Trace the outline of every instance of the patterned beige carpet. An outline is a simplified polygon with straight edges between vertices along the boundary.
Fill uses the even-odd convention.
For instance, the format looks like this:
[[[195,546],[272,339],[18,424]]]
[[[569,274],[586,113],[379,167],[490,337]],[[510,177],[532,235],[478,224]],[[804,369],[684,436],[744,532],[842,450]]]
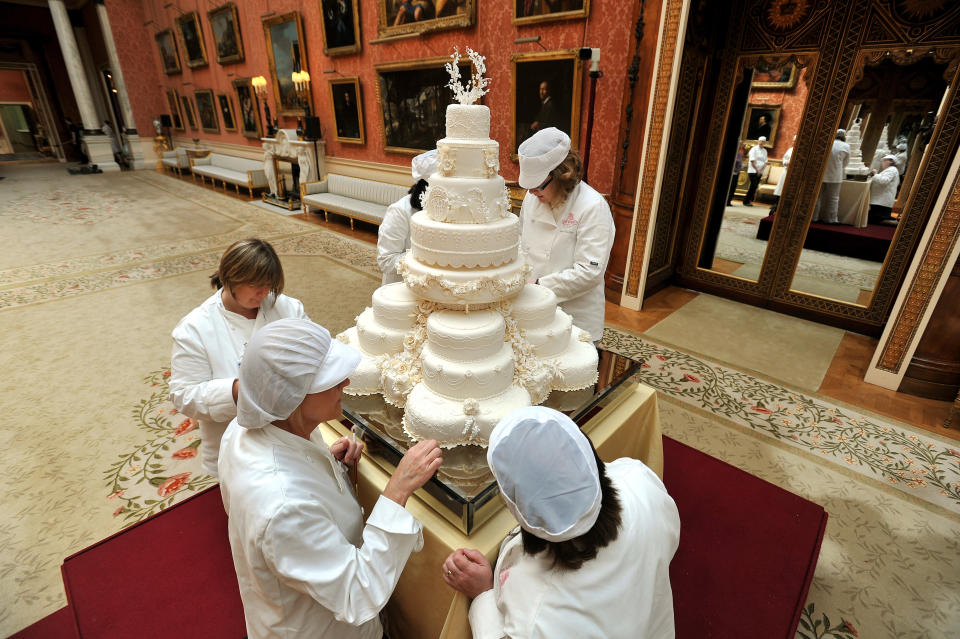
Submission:
[[[236,238],[257,235],[273,241],[284,261],[290,294],[303,300],[310,316],[335,332],[349,327],[378,284],[373,247],[205,189],[146,171],[109,176],[9,175],[0,214],[5,244],[20,246],[0,259],[0,361],[11,389],[0,395],[0,445],[4,450],[0,513],[0,636],[6,636],[65,605],[59,570],[62,558],[211,484],[199,471],[196,424],[175,413],[166,398],[171,328],[182,315],[210,294],[206,281],[223,248]],[[823,505],[831,515],[799,637],[945,637],[960,624],[960,451],[936,437],[683,349],[607,328],[606,346],[645,362],[640,379],[659,390],[664,433]],[[100,209],[95,205],[106,193],[129,198],[128,205]],[[23,200],[33,192],[61,193],[56,198]]]

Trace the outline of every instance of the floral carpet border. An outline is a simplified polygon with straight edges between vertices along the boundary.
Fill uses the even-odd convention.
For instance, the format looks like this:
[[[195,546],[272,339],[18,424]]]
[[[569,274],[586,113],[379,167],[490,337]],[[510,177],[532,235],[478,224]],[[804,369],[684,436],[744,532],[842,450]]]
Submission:
[[[638,378],[645,384],[669,396],[837,464],[956,514],[960,514],[960,450],[932,438],[910,432],[896,425],[785,387],[687,353],[670,348],[608,326],[603,339],[603,347],[643,363]]]

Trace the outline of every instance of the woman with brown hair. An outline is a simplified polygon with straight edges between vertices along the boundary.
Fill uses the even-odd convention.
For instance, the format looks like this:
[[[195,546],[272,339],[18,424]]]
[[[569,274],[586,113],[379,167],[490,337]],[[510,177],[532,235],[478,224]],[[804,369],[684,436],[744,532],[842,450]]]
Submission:
[[[570,138],[559,129],[551,127],[539,131],[521,144],[518,149],[520,168],[519,185],[528,190],[521,207],[521,242],[532,270],[530,280],[555,292],[562,309],[573,318],[574,324],[589,333],[591,341],[599,342],[603,336],[604,316],[604,274],[614,239],[615,230],[610,208],[603,196],[582,180],[582,162],[578,153],[570,149]]]
[[[221,438],[228,424],[237,414],[238,381],[239,369],[246,345],[253,333],[268,323],[285,318],[308,318],[300,301],[281,294],[284,287],[284,274],[279,258],[271,245],[263,240],[252,238],[235,242],[223,253],[217,271],[209,278],[215,293],[183,318],[172,332],[174,342],[171,356],[170,398],[177,410],[199,422],[201,441],[201,461],[203,472],[217,477],[217,462]]]

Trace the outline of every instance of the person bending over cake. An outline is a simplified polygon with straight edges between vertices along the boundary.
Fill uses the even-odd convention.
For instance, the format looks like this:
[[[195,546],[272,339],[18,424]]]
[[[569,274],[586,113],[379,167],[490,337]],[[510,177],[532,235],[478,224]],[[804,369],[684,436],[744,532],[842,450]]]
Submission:
[[[222,435],[228,424],[236,415],[238,372],[245,346],[255,331],[275,320],[292,317],[308,318],[300,301],[282,294],[284,286],[284,274],[279,258],[270,243],[259,239],[246,239],[235,242],[223,253],[217,271],[209,278],[215,293],[181,320],[172,332],[173,344],[169,385],[171,401],[180,413],[199,421],[201,465],[203,472],[217,477],[217,460]]]
[[[335,637],[339,639],[381,639],[384,633],[378,615],[388,601],[410,554],[423,548],[422,525],[404,507],[408,498],[434,474],[443,461],[437,442],[427,439],[411,447],[400,461],[365,523],[346,469],[360,458],[362,444],[346,436],[327,446],[317,428],[318,423],[340,418],[342,392],[361,357],[359,352],[330,336],[326,329],[306,319],[281,319],[256,332],[248,345],[240,373],[238,412],[224,434],[219,464],[221,491],[228,518],[228,533],[239,584],[248,635],[252,639],[271,637]]]
[[[411,166],[414,183],[404,197],[389,206],[378,231],[377,250],[377,261],[382,274],[382,286],[403,280],[396,271],[397,265],[410,246],[410,219],[413,214],[422,209],[421,197],[428,186],[429,177],[438,169],[437,151],[435,149],[414,157]]]
[[[469,620],[474,639],[537,637],[673,638],[675,634],[669,564],[679,545],[680,523],[677,507],[657,475],[639,460],[623,458],[607,463],[602,462],[590,442],[573,421],[558,411],[540,405],[518,409],[502,420],[491,434],[487,459],[508,508],[520,524],[501,544],[495,572],[480,551],[461,548],[447,557],[442,566],[442,579],[451,587],[470,597]]]
[[[521,144],[518,149],[520,168],[519,185],[528,190],[521,207],[521,243],[532,269],[530,280],[552,290],[556,295],[563,310],[571,316],[575,325],[588,332],[592,341],[597,343],[602,339],[604,323],[604,274],[613,243],[615,230],[609,205],[599,193],[582,180],[582,161],[578,153],[570,149],[570,138],[566,133],[552,127],[539,131]]]

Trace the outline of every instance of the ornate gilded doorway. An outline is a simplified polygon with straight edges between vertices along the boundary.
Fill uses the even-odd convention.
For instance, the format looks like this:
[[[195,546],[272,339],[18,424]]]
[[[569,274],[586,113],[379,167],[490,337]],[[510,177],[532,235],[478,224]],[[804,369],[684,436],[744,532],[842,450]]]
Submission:
[[[670,137],[670,157],[683,158],[683,170],[664,177],[650,255],[648,292],[667,281],[873,335],[880,334],[915,247],[932,211],[960,139],[960,4],[924,3],[922,7],[894,0],[856,0],[852,2],[741,0],[731,8],[705,2],[693,3],[679,73],[680,92],[674,107]],[[897,187],[883,198],[869,178],[889,165],[897,166]],[[758,180],[747,175],[751,150],[764,136],[768,162]],[[894,199],[885,218],[877,206],[886,196]],[[840,179],[836,178],[838,156],[847,158]],[[836,145],[839,128],[844,130],[846,150]],[[826,224],[835,204],[840,224]],[[742,167],[737,171],[737,154],[742,149]]]

